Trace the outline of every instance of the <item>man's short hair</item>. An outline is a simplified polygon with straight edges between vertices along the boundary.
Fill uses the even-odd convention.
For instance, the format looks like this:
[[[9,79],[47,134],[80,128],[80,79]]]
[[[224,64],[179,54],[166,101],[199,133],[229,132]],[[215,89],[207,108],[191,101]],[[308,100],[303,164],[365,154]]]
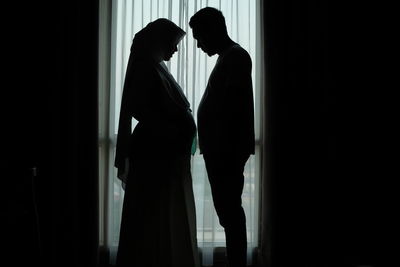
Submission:
[[[192,29],[195,28],[201,32],[205,31],[209,32],[211,31],[220,34],[226,34],[227,30],[226,26],[225,19],[221,11],[215,8],[209,7],[205,7],[194,14],[189,21],[189,25]]]

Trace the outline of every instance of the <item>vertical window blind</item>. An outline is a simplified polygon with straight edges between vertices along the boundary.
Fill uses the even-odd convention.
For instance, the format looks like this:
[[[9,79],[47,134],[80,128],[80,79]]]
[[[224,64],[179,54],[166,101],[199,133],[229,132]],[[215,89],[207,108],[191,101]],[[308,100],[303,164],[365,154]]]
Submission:
[[[181,86],[190,102],[194,117],[197,117],[197,108],[205,88],[210,74],[218,56],[209,57],[198,48],[188,24],[190,17],[198,10],[207,6],[214,7],[222,11],[225,17],[229,36],[248,51],[253,61],[253,81],[255,108],[256,154],[252,156],[247,163],[245,170],[245,182],[242,200],[246,215],[247,224],[249,265],[252,261],[253,251],[258,247],[258,240],[259,180],[261,164],[261,105],[261,85],[259,76],[261,63],[260,46],[258,35],[260,18],[259,9],[259,0],[142,0],[116,0],[106,5],[107,0],[102,0],[100,4],[100,28],[99,61],[100,65],[99,96],[100,200],[100,243],[109,249],[112,259],[115,255],[118,245],[121,215],[124,193],[114,167],[115,148],[123,84],[132,40],[135,34],[150,22],[158,18],[168,18],[185,30],[187,34],[179,44],[178,51],[167,64],[168,68]],[[203,157],[197,152],[192,159],[193,188],[195,195],[198,245],[201,251],[203,266],[212,265],[215,248],[225,246],[225,239],[224,230],[219,224],[214,208],[204,163]],[[137,124],[133,121],[133,127]]]

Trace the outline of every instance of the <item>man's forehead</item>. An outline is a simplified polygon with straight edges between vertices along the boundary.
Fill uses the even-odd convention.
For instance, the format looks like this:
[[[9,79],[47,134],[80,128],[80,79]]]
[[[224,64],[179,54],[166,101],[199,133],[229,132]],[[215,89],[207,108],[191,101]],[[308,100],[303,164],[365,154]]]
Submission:
[[[196,27],[192,28],[193,37],[196,39],[202,38],[204,35],[200,29]]]
[[[198,38],[199,32],[197,28],[192,28],[193,37],[196,38]]]

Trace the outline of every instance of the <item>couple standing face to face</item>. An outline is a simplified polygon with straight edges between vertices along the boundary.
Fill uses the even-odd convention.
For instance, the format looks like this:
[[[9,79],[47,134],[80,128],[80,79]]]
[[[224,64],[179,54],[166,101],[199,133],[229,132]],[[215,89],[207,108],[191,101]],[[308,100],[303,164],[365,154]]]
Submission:
[[[137,233],[133,231],[128,235],[132,223],[138,223],[136,230],[151,224],[141,225],[141,221],[135,221],[137,217],[134,208],[127,208],[130,202],[135,208],[136,202],[142,202],[142,197],[134,194],[150,191],[152,196],[157,196],[164,201],[155,201],[153,206],[141,206],[139,210],[150,209],[149,214],[159,214],[153,225],[179,226],[177,232],[153,229],[149,231],[160,235],[155,239],[143,238],[150,243],[169,232],[176,239],[175,249],[170,248],[170,239],[165,238],[165,249],[161,249],[159,257],[144,257],[146,261],[150,258],[154,258],[158,267],[157,260],[163,261],[174,256],[177,250],[177,260],[182,261],[182,254],[189,255],[193,253],[181,253],[189,247],[194,254],[183,264],[172,263],[167,266],[198,266],[196,247],[196,227],[194,198],[190,180],[184,180],[190,177],[190,149],[196,142],[191,130],[194,123],[189,107],[189,103],[181,91],[180,87],[161,61],[170,60],[186,32],[168,19],[156,19],[136,34],[131,47],[131,55],[128,65],[126,82],[124,86],[125,111],[121,110],[115,166],[127,173],[131,161],[136,168],[129,179],[134,186],[127,187],[126,196],[130,195],[132,199],[124,197],[124,207],[125,215],[121,224],[121,238],[116,262],[132,261],[131,253],[144,246],[139,238],[140,245],[137,245]],[[209,56],[220,55],[215,66],[197,110],[197,129],[200,152],[203,156],[211,188],[214,204],[219,220],[225,231],[227,259],[230,267],[245,267],[247,254],[246,219],[241,200],[244,182],[244,168],[249,155],[254,153],[254,110],[251,73],[251,59],[249,54],[228,36],[224,17],[220,11],[206,6],[191,17],[189,24],[198,47]],[[172,164],[165,165],[163,174],[149,171],[154,165],[153,151],[165,145],[164,140],[171,140],[174,145],[163,147],[163,151],[179,154],[179,157],[171,157]],[[156,194],[149,185],[132,194],[129,189],[136,190],[135,183],[139,181],[158,181],[162,175],[164,181],[170,182],[171,192]],[[173,208],[169,208],[170,196],[180,197],[176,192],[182,193],[185,197],[176,201]],[[140,122],[132,135],[130,122],[132,114]],[[170,98],[184,100],[186,105],[177,105]],[[183,181],[187,188],[180,185],[174,188],[172,181]],[[126,164],[122,161],[127,155],[136,155]],[[180,224],[171,224],[170,218],[181,218]],[[165,214],[164,210],[175,211],[180,216]],[[179,204],[187,196],[186,202],[179,211]],[[138,158],[143,154],[147,155],[148,151],[152,157]],[[162,256],[165,251],[172,251],[172,255]],[[126,147],[138,150],[130,154]],[[164,188],[168,191],[169,186],[158,187],[156,182],[154,188]],[[133,266],[134,264],[120,265],[116,266]],[[166,220],[165,225],[158,220]],[[160,203],[168,205],[158,207]],[[159,128],[166,129],[160,133]],[[152,252],[146,249],[143,253]],[[138,250],[138,258],[142,256]],[[130,218],[135,218],[131,223]]]

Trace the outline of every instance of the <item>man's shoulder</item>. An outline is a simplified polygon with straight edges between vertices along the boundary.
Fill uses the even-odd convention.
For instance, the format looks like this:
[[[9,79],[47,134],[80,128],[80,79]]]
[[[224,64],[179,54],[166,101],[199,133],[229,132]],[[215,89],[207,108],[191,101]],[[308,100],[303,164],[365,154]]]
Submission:
[[[232,61],[232,63],[241,64],[251,64],[251,57],[247,51],[247,50],[238,44],[234,44],[236,45],[233,45],[226,55],[226,57],[225,57],[227,61]]]

